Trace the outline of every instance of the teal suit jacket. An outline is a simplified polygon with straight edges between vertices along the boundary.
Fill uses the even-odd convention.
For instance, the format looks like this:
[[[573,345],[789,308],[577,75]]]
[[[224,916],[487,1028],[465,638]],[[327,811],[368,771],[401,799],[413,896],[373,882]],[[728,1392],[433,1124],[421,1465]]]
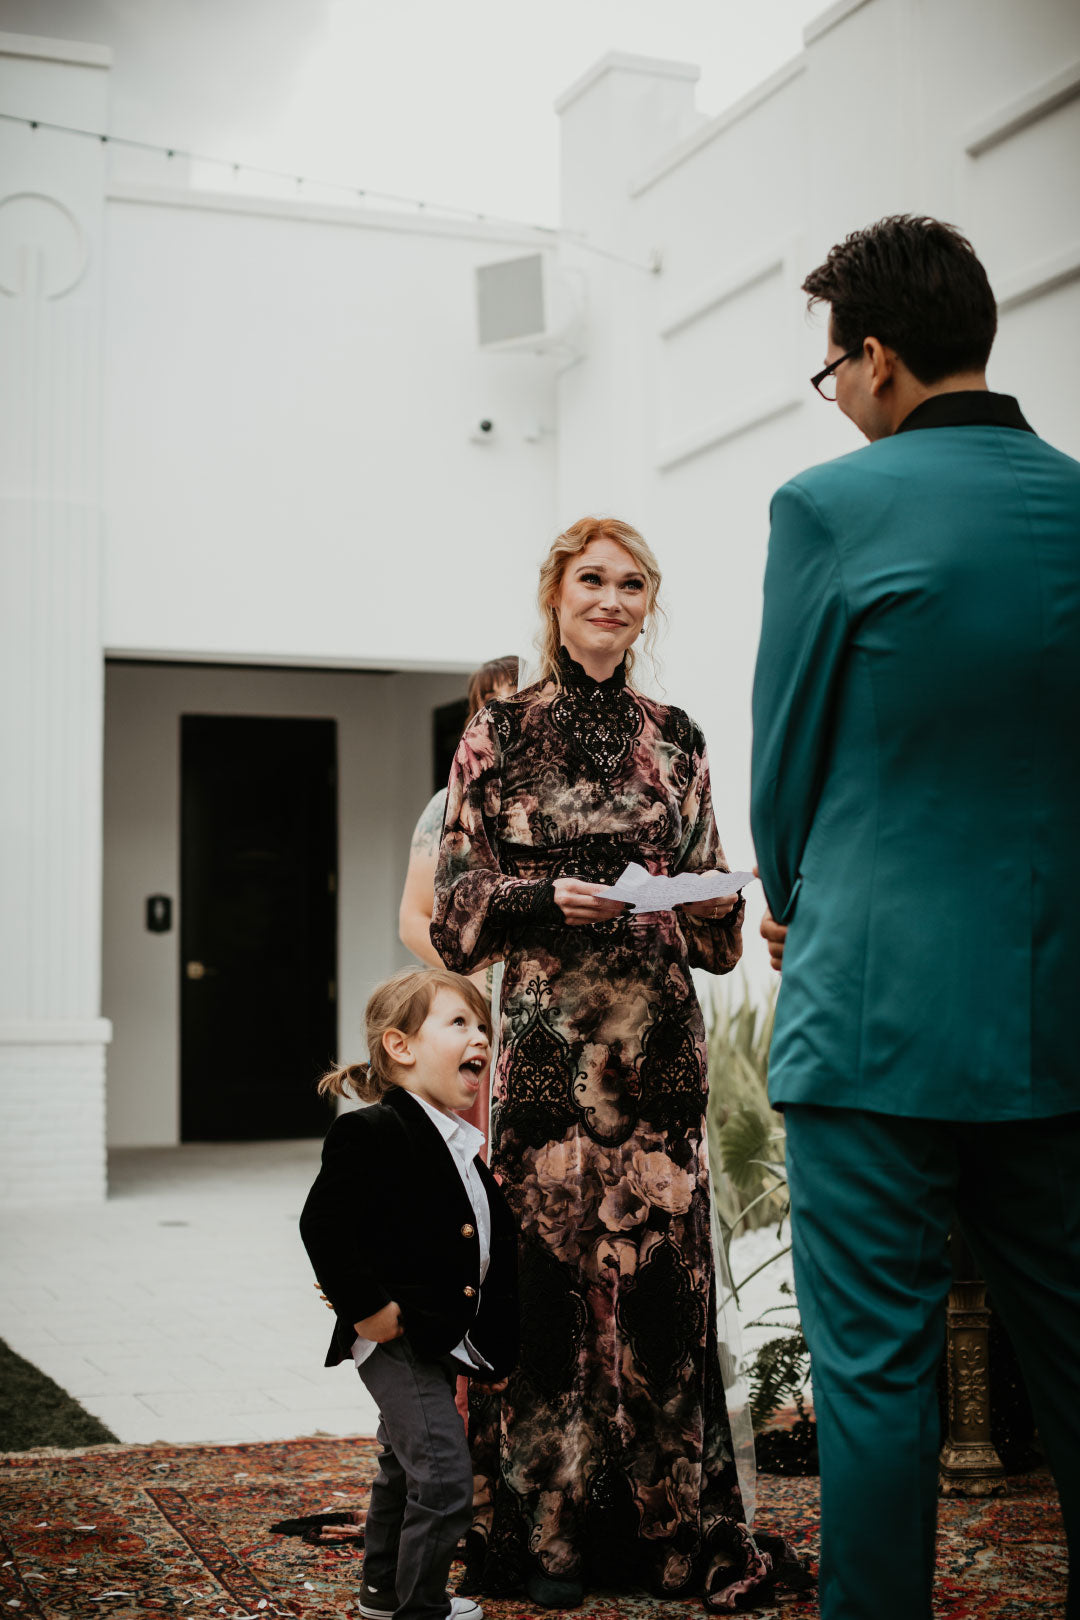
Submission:
[[[770,1064],[773,1103],[814,1103],[916,1117],[986,1121],[1042,1117],[1080,1109],[1080,1041],[1074,1012],[1080,980],[1080,464],[1035,437],[1009,396],[965,393],[924,401],[894,436],[800,474],[774,496],[761,639],[754,686],[752,826],[765,891],[776,919],[790,924]]]

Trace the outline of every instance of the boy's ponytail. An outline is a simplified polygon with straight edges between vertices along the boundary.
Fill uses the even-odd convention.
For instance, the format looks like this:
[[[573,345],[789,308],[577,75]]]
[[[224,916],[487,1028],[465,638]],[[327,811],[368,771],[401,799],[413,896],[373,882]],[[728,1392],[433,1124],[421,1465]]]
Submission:
[[[438,989],[449,988],[461,995],[490,1029],[490,1012],[480,991],[471,980],[443,969],[423,968],[402,970],[375,988],[368,1002],[365,1017],[369,1061],[328,1070],[317,1083],[319,1095],[352,1097],[362,1102],[376,1102],[395,1084],[395,1068],[383,1044],[383,1035],[392,1028],[408,1036],[416,1034],[426,1018]]]
[[[361,1062],[328,1071],[317,1082],[317,1092],[321,1095],[330,1096],[351,1097],[362,1102],[373,1102],[383,1095],[388,1085],[374,1071],[369,1063]]]

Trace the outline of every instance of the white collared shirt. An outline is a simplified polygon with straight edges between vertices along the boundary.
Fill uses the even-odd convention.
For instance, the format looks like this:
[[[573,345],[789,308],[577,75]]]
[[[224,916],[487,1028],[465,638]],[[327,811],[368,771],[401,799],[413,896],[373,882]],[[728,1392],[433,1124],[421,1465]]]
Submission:
[[[473,1209],[480,1252],[479,1282],[482,1288],[490,1263],[491,1229],[490,1208],[486,1190],[475,1165],[475,1159],[485,1142],[484,1133],[455,1114],[445,1114],[412,1091],[411,1096],[425,1111],[440,1133],[451,1155]],[[467,1334],[450,1354],[468,1369],[489,1368],[490,1364],[471,1344]],[[376,1342],[357,1336],[352,1345],[353,1362],[359,1367],[374,1350]]]

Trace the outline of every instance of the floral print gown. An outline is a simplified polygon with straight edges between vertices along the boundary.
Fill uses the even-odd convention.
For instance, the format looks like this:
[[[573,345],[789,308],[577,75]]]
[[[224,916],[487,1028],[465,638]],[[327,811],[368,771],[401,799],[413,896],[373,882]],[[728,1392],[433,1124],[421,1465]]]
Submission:
[[[419,856],[431,860],[437,853],[440,842],[448,790],[443,787],[431,797],[416,824],[410,846],[410,857]],[[487,1144],[490,1121],[490,1101],[487,1089],[482,1089],[475,1102],[467,1109],[459,1110],[460,1116],[483,1132],[486,1141],[480,1151],[486,1163],[488,1153]],[[483,992],[490,1006],[496,1005],[501,980],[501,962],[494,962],[488,966],[483,978],[474,980]],[[493,1052],[497,1054],[497,1038],[493,1043]]]
[[[473,1386],[469,1429],[477,1478],[477,1514],[463,1588],[495,1596],[518,1592],[528,1571],[602,1584],[642,1584],[658,1594],[702,1592],[709,1607],[724,1612],[762,1602],[772,1584],[772,1560],[745,1528],[718,1362],[704,1119],[707,1085],[704,1027],[689,968],[725,973],[740,959],[742,905],[719,922],[665,912],[568,927],[552,896],[556,876],[611,883],[632,859],[658,874],[723,868],[702,733],[685,713],[632,692],[622,670],[596,683],[562,650],[559,677],[487,706],[466,730],[454,761],[440,851],[432,939],[448,967],[465,973],[503,956],[500,1050],[494,1081],[490,1161],[520,1222],[521,1361],[501,1397]]]

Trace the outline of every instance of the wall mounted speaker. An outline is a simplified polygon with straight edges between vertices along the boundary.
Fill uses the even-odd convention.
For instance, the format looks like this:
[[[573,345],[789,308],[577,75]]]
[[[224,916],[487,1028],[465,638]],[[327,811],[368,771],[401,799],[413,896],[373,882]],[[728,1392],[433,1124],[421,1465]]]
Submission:
[[[478,340],[481,348],[491,352],[530,352],[575,357],[580,351],[585,289],[580,274],[556,267],[550,254],[540,252],[476,267],[476,289]]]

